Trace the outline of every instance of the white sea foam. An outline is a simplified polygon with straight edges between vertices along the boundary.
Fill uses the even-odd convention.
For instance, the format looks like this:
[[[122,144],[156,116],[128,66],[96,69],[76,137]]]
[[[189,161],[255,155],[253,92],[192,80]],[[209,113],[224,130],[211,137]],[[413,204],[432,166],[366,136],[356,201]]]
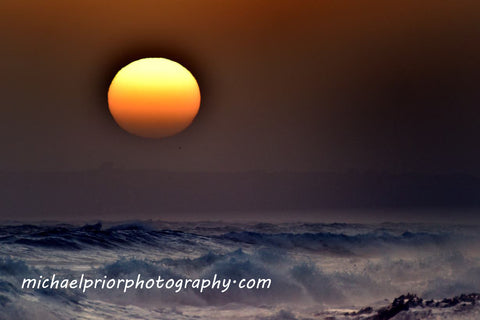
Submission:
[[[348,314],[370,305],[373,312],[402,294],[412,292],[426,299],[438,299],[480,291],[480,230],[475,227],[391,224],[375,225],[327,224],[238,224],[204,223],[197,225],[190,223],[132,223],[108,227],[99,225],[83,226],[0,226],[0,319],[97,319],[109,316],[118,319],[138,318],[159,319],[189,319],[194,316],[204,319],[291,319],[335,317],[339,319],[354,319]],[[163,290],[111,290],[107,291],[58,289],[23,290],[21,279],[53,274],[65,278],[78,278],[81,274],[93,278],[133,278],[140,274],[144,277],[162,277],[174,279],[223,277],[236,280],[266,278],[271,279],[271,288],[264,290],[242,290],[233,287],[226,292],[207,289],[202,292],[189,288],[179,293]],[[453,308],[429,309],[429,314],[440,319],[444,315],[449,319],[475,319],[479,307],[473,306],[454,312]]]

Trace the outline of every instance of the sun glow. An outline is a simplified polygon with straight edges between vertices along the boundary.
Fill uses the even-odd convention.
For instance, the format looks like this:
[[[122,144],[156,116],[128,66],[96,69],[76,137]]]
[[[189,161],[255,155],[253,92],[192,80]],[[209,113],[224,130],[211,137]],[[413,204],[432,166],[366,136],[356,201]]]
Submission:
[[[174,135],[186,129],[192,122],[198,112],[200,104],[200,91],[196,80],[188,70],[176,62],[163,58],[145,58],[133,62],[121,69],[113,79],[108,92],[108,103],[111,114],[120,127],[129,132],[136,135],[149,138],[161,138]]]

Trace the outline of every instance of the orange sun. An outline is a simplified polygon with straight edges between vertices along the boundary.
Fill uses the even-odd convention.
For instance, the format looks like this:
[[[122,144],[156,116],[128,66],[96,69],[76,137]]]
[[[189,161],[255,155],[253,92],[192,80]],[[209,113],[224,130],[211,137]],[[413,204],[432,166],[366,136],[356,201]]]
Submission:
[[[132,134],[148,138],[161,138],[174,135],[186,129],[192,122],[198,112],[200,104],[200,92],[197,82],[191,73],[181,65],[173,61],[163,58],[145,58],[130,63],[119,71],[114,78],[109,88],[108,95],[109,110],[119,126]]]

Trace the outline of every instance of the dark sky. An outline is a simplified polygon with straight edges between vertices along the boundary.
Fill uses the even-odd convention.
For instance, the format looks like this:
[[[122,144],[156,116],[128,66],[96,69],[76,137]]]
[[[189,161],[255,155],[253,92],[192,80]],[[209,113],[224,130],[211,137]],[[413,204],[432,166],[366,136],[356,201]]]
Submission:
[[[380,172],[387,175],[413,173],[438,175],[453,174],[480,175],[480,114],[478,110],[480,99],[480,5],[477,0],[467,1],[299,1],[160,1],[156,0],[114,1],[29,1],[3,0],[0,4],[0,37],[2,44],[0,55],[2,110],[0,119],[1,171],[19,172],[92,170],[111,160],[115,167],[125,170],[145,169],[174,172],[220,171],[225,172]],[[198,80],[202,94],[200,112],[192,126],[180,135],[162,140],[141,139],[122,131],[109,115],[106,96],[110,81],[119,69],[133,60],[148,56],[170,58],[186,66]]]

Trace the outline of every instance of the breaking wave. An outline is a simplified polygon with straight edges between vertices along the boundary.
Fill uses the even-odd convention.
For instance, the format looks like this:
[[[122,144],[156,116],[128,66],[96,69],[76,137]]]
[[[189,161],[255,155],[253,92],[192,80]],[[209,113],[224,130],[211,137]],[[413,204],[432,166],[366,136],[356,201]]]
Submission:
[[[456,226],[391,224],[369,225],[343,224],[250,224],[133,222],[116,225],[101,223],[79,226],[65,224],[49,225],[0,225],[0,319],[61,319],[70,318],[87,319],[109,316],[120,319],[132,317],[155,319],[187,319],[194,315],[211,320],[213,311],[222,319],[234,318],[287,319],[340,316],[336,310],[359,310],[365,306],[378,306],[407,292],[414,292],[426,299],[440,299],[480,291],[480,231],[478,227]],[[214,275],[238,280],[244,278],[269,278],[273,282],[269,290],[242,290],[236,287],[224,293],[213,290],[202,292],[188,290],[178,293],[162,290],[132,290],[125,293],[119,290],[85,292],[63,289],[26,290],[21,288],[22,279],[52,275],[76,278],[81,274],[94,278],[105,277],[113,278],[158,277],[177,279],[190,278],[210,278]],[[361,315],[342,311],[341,316],[348,319]]]

